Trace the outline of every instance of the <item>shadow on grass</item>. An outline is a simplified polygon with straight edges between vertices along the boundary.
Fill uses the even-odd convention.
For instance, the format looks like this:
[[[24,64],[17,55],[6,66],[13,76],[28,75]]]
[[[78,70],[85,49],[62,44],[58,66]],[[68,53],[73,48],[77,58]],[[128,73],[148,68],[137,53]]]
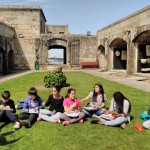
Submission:
[[[4,146],[10,144],[11,144],[20,140],[22,137],[20,137],[16,139],[9,141],[6,140],[5,136],[10,135],[14,133],[14,131],[9,131],[11,132],[2,133],[4,134],[0,135],[0,146]]]
[[[9,122],[5,122],[0,126],[0,130],[4,127],[9,124]]]

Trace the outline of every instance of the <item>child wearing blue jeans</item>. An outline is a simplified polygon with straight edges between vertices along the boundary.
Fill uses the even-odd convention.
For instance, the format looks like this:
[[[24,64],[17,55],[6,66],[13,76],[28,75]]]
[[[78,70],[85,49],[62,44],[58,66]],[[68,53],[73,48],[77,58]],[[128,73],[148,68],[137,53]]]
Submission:
[[[113,119],[109,120],[104,118],[100,118],[98,116],[94,115],[94,118],[98,118],[101,119],[98,122],[99,124],[107,126],[120,126],[121,128],[125,128],[126,122],[130,122],[130,118],[131,104],[129,100],[120,92],[118,91],[113,94],[113,97],[111,101],[111,105],[108,111],[107,110],[103,113],[106,114],[111,114],[117,116]]]

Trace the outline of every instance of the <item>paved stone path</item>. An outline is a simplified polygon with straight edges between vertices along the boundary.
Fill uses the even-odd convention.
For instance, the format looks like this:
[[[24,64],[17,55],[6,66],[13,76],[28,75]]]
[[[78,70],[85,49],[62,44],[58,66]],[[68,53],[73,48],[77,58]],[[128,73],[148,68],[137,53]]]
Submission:
[[[87,70],[84,69],[80,70],[63,70],[64,72],[67,71],[81,71],[92,75],[106,79],[112,81],[129,86],[135,88],[142,90],[146,92],[150,92],[150,74],[140,74],[135,76],[131,75],[133,76],[127,76],[125,73],[116,71],[108,72],[102,72],[98,69],[91,69]],[[26,71],[12,74],[4,76],[0,76],[0,82],[2,82],[19,77],[33,72],[37,72],[39,71],[29,70],[31,71]]]
[[[98,70],[82,70],[83,72],[99,77],[112,81],[122,84],[138,89],[148,92],[150,92],[150,74],[145,75],[144,73],[143,77],[141,73],[140,76],[134,75],[135,76],[131,75],[133,76],[127,76],[125,73],[113,71],[114,72],[100,72],[100,70],[96,69]]]

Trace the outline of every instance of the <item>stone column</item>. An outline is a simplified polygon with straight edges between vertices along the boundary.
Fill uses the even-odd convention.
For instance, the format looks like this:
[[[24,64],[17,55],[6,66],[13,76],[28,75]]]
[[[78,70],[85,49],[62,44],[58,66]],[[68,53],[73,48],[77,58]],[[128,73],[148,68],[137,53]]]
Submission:
[[[108,43],[108,39],[106,37],[104,40],[105,54],[105,61],[106,65],[105,63],[105,69],[108,70],[108,49],[109,51]]]
[[[137,45],[133,43],[131,39],[132,39],[131,36],[130,30],[129,32],[128,30],[127,45],[127,74],[132,74],[137,72],[137,54],[138,50]]]

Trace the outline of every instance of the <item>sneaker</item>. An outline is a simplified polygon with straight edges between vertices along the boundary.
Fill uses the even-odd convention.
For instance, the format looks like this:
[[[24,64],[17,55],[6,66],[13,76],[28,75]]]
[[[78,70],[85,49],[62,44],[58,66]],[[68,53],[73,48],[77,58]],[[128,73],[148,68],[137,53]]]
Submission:
[[[95,114],[94,115],[93,113],[92,118],[95,118]]]
[[[91,124],[98,124],[99,120],[93,120],[92,119]]]
[[[17,122],[14,124],[14,128],[15,130],[20,129],[21,125],[19,122]]]
[[[123,129],[126,127],[126,123],[123,123],[119,126]]]
[[[42,118],[38,117],[37,120],[38,121],[42,121]]]
[[[22,125],[28,128],[31,128],[31,126],[30,122],[21,122]]]
[[[68,121],[64,121],[63,123],[64,127],[65,125],[69,125],[71,123]]]
[[[60,119],[55,119],[54,122],[60,124],[61,123]]]
[[[79,123],[83,123],[84,122],[82,118],[80,121],[79,119]]]

